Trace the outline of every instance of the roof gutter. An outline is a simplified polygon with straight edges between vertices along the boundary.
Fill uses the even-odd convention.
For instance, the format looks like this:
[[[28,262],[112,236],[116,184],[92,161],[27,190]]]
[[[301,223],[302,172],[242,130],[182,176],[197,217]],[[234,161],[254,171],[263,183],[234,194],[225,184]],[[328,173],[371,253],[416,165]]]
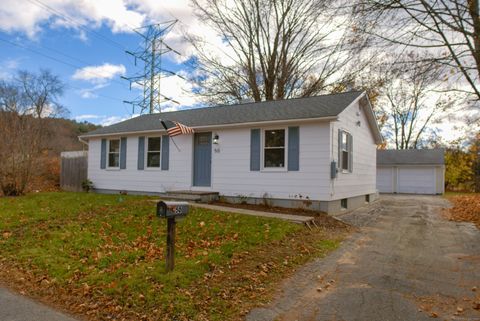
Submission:
[[[198,131],[219,129],[224,128],[238,128],[256,126],[271,125],[278,124],[301,123],[305,123],[321,121],[333,121],[338,119],[338,116],[330,116],[326,117],[311,118],[299,119],[281,120],[271,121],[251,122],[228,124],[213,125],[199,126],[192,126],[193,129]],[[87,139],[91,138],[100,137],[122,135],[142,134],[151,133],[163,132],[166,130],[160,129],[155,129],[151,130],[135,131],[109,133],[92,135],[85,135],[79,136],[79,141],[86,142],[82,139]]]
[[[78,140],[85,145],[88,146],[88,142],[86,141],[82,138],[84,136],[78,136]]]

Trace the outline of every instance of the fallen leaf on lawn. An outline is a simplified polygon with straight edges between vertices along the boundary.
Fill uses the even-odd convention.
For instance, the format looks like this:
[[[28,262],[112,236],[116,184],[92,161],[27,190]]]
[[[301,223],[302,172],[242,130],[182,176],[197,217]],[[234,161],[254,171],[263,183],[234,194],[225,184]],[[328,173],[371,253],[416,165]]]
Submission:
[[[2,236],[3,236],[4,240],[5,239],[11,238],[9,237],[13,234],[10,232],[4,232]]]

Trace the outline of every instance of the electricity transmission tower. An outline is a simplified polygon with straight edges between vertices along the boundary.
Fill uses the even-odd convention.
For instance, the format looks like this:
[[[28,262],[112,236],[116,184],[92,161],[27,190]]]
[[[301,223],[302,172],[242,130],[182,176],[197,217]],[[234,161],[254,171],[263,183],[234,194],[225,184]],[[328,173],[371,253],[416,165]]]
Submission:
[[[179,102],[162,94],[160,90],[161,78],[172,76],[176,76],[185,79],[174,72],[162,68],[162,56],[170,51],[180,55],[180,53],[169,46],[164,42],[165,35],[174,27],[177,20],[173,20],[167,22],[149,25],[134,29],[135,32],[143,38],[143,44],[140,49],[134,52],[130,51],[125,52],[134,57],[136,67],[139,60],[143,65],[143,70],[135,75],[128,77],[121,77],[130,82],[130,89],[132,89],[132,85],[143,89],[143,94],[131,101],[123,101],[132,105],[134,112],[136,107],[140,109],[141,114],[147,111],[150,113],[161,112],[160,102],[169,101],[180,105]]]

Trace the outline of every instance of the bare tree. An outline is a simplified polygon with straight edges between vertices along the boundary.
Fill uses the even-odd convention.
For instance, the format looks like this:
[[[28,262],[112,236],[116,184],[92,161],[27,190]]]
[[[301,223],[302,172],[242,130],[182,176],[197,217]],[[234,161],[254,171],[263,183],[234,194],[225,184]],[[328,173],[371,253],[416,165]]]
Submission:
[[[380,90],[381,100],[379,104],[387,118],[384,129],[386,130],[386,137],[393,141],[396,149],[412,149],[420,148],[424,143],[425,137],[431,125],[442,117],[446,116],[444,112],[452,103],[449,95],[434,93],[439,84],[439,77],[442,72],[441,68],[431,65],[415,62],[422,59],[417,55],[411,54],[402,59],[409,68],[407,69],[395,64],[384,67],[383,74],[385,81],[384,87]]]
[[[0,145],[0,187],[5,195],[19,195],[24,192],[32,175],[32,171],[39,168],[41,155],[46,145],[47,132],[45,124],[46,118],[55,116],[65,111],[57,100],[62,95],[64,86],[57,76],[53,75],[48,71],[42,71],[38,74],[21,71],[13,81],[0,81],[0,141],[3,141]]]
[[[418,52],[429,53],[428,59],[418,62],[429,62],[445,67],[445,81],[450,83],[448,90],[464,91],[471,95],[476,102],[480,101],[480,29],[479,6],[479,0],[358,0],[354,8],[357,14],[357,34],[373,35],[375,40],[385,41],[390,44],[406,47],[410,50],[414,49]]]
[[[348,74],[360,69],[360,64],[350,64],[351,68],[345,68],[358,54],[363,45],[359,41],[347,42],[346,35],[349,25],[349,15],[333,7],[334,1],[322,0],[193,0],[198,17],[211,26],[222,39],[225,46],[223,53],[215,54],[221,49],[212,45],[208,39],[188,36],[195,48],[200,67],[200,76],[196,78],[202,95],[212,103],[228,103],[241,101],[247,99],[258,101],[310,96],[326,90],[332,83],[340,81]],[[347,49],[358,48],[357,52]]]

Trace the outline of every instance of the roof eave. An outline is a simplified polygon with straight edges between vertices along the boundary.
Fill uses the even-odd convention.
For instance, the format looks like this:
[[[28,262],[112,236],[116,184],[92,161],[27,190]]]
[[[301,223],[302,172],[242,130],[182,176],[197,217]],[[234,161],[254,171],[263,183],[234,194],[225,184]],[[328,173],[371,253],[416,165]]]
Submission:
[[[244,123],[222,124],[216,125],[196,126],[192,126],[193,129],[198,131],[219,129],[222,128],[237,128],[241,127],[262,126],[276,124],[306,123],[310,122],[327,121],[333,121],[338,119],[338,116],[328,116],[324,117],[320,117],[299,119],[295,119],[279,120],[271,121],[249,122]],[[152,129],[154,130],[133,131],[108,133],[88,135],[89,134],[78,136],[80,140],[87,140],[91,138],[123,135],[142,134],[150,133],[165,132],[165,130],[161,129]]]
[[[367,110],[366,116],[375,138],[375,143],[378,145],[383,144],[384,140],[381,134],[380,128],[379,128],[375,113],[374,114],[373,108],[366,92],[365,93],[364,91],[359,100],[364,99],[368,105],[368,108],[364,108]]]

